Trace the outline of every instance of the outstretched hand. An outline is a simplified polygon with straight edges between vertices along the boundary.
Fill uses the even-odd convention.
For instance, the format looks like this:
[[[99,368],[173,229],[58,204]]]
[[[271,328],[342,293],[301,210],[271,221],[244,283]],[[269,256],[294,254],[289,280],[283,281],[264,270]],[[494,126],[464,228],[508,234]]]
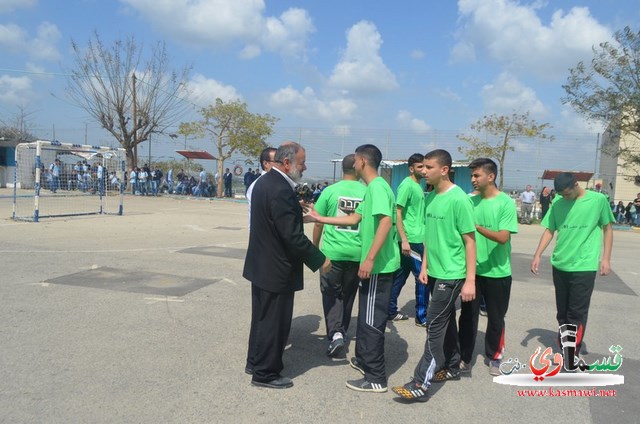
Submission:
[[[304,216],[303,214],[303,222],[306,223],[312,223],[319,222],[319,215],[314,209],[310,209]]]

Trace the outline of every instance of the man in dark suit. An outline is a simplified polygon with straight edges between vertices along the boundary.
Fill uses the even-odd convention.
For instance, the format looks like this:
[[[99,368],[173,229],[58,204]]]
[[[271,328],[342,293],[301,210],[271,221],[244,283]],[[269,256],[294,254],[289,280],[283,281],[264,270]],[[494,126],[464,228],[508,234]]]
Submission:
[[[257,181],[252,194],[250,232],[249,244],[244,266],[243,276],[252,283],[252,316],[246,367],[244,371],[252,375],[252,385],[273,388],[287,388],[293,385],[292,379],[279,375],[283,368],[282,357],[289,333],[293,314],[294,292],[303,289],[303,264],[314,271],[322,268],[323,273],[330,269],[332,262],[304,235],[302,209],[293,190],[305,169],[305,150],[298,143],[286,142],[278,148],[274,158],[275,164],[271,170]]]

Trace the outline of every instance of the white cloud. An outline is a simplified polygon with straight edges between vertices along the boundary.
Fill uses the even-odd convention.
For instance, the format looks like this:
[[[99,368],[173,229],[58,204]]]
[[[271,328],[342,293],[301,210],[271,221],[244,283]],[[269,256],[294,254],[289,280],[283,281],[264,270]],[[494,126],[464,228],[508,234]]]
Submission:
[[[410,57],[413,59],[420,60],[424,58],[425,56],[425,52],[419,49],[415,49],[410,52]]]
[[[320,119],[332,123],[338,123],[348,121],[352,117],[358,106],[351,99],[345,98],[333,98],[323,99],[319,98],[313,89],[309,87],[305,87],[301,92],[290,86],[279,90],[270,96],[269,103],[271,107],[287,110],[299,117],[306,119]]]
[[[266,19],[265,26],[265,31],[263,37],[263,44],[267,50],[278,53],[284,56],[295,56],[304,51],[307,38],[310,33],[314,31],[314,27],[310,17],[304,9],[292,8],[283,13],[279,18],[271,17]]]
[[[238,100],[242,100],[242,96],[238,93],[234,87],[229,85],[225,85],[213,79],[209,79],[202,75],[196,74],[188,84],[188,88],[190,92],[189,98],[196,104],[200,106],[215,104],[215,99],[219,98],[225,102]]]
[[[514,76],[508,72],[502,72],[493,83],[483,86],[481,96],[484,102],[485,108],[489,114],[493,113],[504,114],[510,114],[514,112],[523,113],[529,111],[533,118],[541,119],[548,115],[548,111],[542,102],[538,98],[534,90],[524,85]]]
[[[56,25],[46,22],[42,22],[37,29],[37,34],[35,38],[29,39],[28,33],[20,26],[13,24],[0,25],[0,46],[12,52],[21,52],[26,54],[31,58],[36,59],[53,61],[58,60],[61,56],[55,44],[61,39],[61,34]]]
[[[32,90],[32,81],[30,77],[26,76],[16,77],[12,77],[8,75],[0,75],[0,102],[12,105],[23,105],[33,98],[34,94]]]
[[[564,132],[575,133],[590,133],[592,134],[603,133],[605,129],[604,125],[586,120],[583,116],[576,113],[570,105],[564,104],[560,112],[560,119],[554,124],[554,128]]]
[[[19,8],[32,8],[37,4],[37,0],[0,0],[0,13],[4,13],[9,12],[15,10]]]
[[[335,67],[329,82],[331,86],[353,92],[367,93],[393,90],[399,86],[394,75],[385,65],[380,55],[379,51],[382,44],[382,37],[372,23],[361,21],[350,28],[347,34],[347,46],[340,61]]]
[[[0,23],[0,45],[5,49],[16,52],[16,51],[20,51],[24,48],[26,44],[27,34],[25,30],[19,26],[14,24],[9,23],[5,25]]]
[[[467,40],[461,40],[452,49],[450,63],[465,62],[470,62],[475,61],[476,57],[475,50],[474,46],[472,42]]]
[[[462,100],[461,96],[457,93],[448,87],[446,88],[437,90],[437,92],[442,98],[455,102],[461,102]]]
[[[523,5],[513,0],[458,0],[460,28],[458,32],[458,43],[452,51],[452,60],[461,60],[486,55],[513,70],[529,71],[542,78],[556,78],[565,77],[567,69],[576,65],[579,60],[588,60],[592,55],[592,46],[612,38],[612,32],[597,21],[586,7],[573,7],[566,13],[560,9],[554,11],[548,24],[543,23],[537,14],[537,10],[547,6],[538,2],[531,5]]]
[[[265,4],[263,0],[120,0],[135,9],[153,24],[157,31],[189,44],[207,47],[212,45],[218,47],[238,43],[244,44],[240,54],[241,58],[252,58],[259,54],[263,49],[284,56],[303,56],[309,34],[315,31],[311,18],[305,10],[297,8],[290,8],[277,17],[268,17],[264,15]]]
[[[61,56],[56,46],[61,37],[61,33],[58,29],[57,26],[48,22],[44,22],[37,28],[37,36],[29,42],[30,56],[37,59],[53,61],[58,60]]]
[[[418,134],[423,134],[429,131],[432,128],[423,120],[413,117],[411,113],[405,110],[400,110],[396,116],[396,120],[402,125],[409,128],[413,131]]]

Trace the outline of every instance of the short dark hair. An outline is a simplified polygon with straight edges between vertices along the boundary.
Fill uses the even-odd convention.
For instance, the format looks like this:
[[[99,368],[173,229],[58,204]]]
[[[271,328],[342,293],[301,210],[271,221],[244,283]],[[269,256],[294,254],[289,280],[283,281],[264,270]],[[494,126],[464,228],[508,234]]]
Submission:
[[[451,168],[452,164],[452,159],[450,154],[448,151],[441,149],[435,149],[425,154],[424,159],[426,160],[430,159],[434,159],[438,162],[440,166],[446,166]]]
[[[577,179],[575,174],[568,172],[564,172],[557,175],[554,180],[554,187],[556,192],[560,193],[566,189],[575,186]]]
[[[342,163],[342,169],[343,173],[346,173],[351,174],[355,173],[354,165],[355,161],[355,154],[348,154],[343,158]]]
[[[424,155],[423,155],[419,153],[415,153],[411,155],[408,160],[408,166],[410,167],[414,165],[416,163],[422,163],[424,160]]]
[[[263,149],[260,155],[260,165],[262,170],[265,170],[264,163],[265,162],[267,162],[271,160],[270,155],[271,152],[274,152],[274,157],[277,150],[277,149],[273,147],[268,147],[264,149]]]
[[[374,145],[370,144],[364,144],[356,148],[355,153],[365,157],[370,166],[376,169],[378,168],[382,160],[382,154],[380,150]]]
[[[479,158],[472,161],[468,166],[472,171],[481,167],[485,173],[490,174],[494,174],[497,178],[498,169],[497,165],[492,159],[486,158]]]

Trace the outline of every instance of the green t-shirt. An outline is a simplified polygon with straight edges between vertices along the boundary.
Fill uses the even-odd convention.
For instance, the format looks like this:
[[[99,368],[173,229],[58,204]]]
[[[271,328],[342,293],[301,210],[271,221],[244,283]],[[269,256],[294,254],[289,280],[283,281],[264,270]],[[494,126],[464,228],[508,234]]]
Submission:
[[[424,239],[424,204],[425,196],[422,187],[410,177],[406,177],[397,188],[397,195],[396,204],[402,208],[403,227],[405,231],[406,236],[409,243],[422,243]]]
[[[589,271],[597,271],[599,267],[599,262],[602,240],[602,227],[615,222],[615,218],[611,210],[609,203],[603,194],[587,190],[582,197],[574,201],[568,201],[561,197],[557,201],[553,202],[541,225],[553,232],[557,231],[557,240],[551,259],[551,264],[557,269],[568,272]]]
[[[388,273],[395,272],[400,266],[400,253],[397,245],[395,224],[396,220],[394,195],[388,183],[381,177],[376,177],[367,187],[365,195],[363,200],[355,211],[362,216],[360,224],[360,239],[362,244],[361,263],[365,260],[372,245],[379,223],[379,217],[376,215],[382,215],[391,217],[393,224],[387,237],[376,257],[371,274]]]
[[[342,180],[325,188],[316,202],[314,208],[319,215],[333,217],[347,216],[353,213],[362,200],[366,191],[366,186],[357,181]],[[321,248],[322,252],[332,260],[359,262],[361,257],[361,246],[359,234],[359,223],[354,226],[347,227],[328,225],[324,226]]]
[[[497,196],[489,199],[483,199],[479,193],[471,198],[474,208],[475,224],[493,231],[506,230],[513,234],[518,232],[517,215],[515,201],[501,191]],[[476,244],[477,262],[476,275],[493,278],[503,278],[511,275],[511,245],[510,240],[503,244],[496,242],[485,237],[476,231]]]
[[[459,187],[455,185],[445,192],[438,195],[434,189],[425,199],[426,222],[425,229],[425,244],[427,251],[427,257],[428,275],[432,277],[447,280],[464,279],[466,275],[465,246],[462,235],[475,232],[475,226],[471,198]]]

